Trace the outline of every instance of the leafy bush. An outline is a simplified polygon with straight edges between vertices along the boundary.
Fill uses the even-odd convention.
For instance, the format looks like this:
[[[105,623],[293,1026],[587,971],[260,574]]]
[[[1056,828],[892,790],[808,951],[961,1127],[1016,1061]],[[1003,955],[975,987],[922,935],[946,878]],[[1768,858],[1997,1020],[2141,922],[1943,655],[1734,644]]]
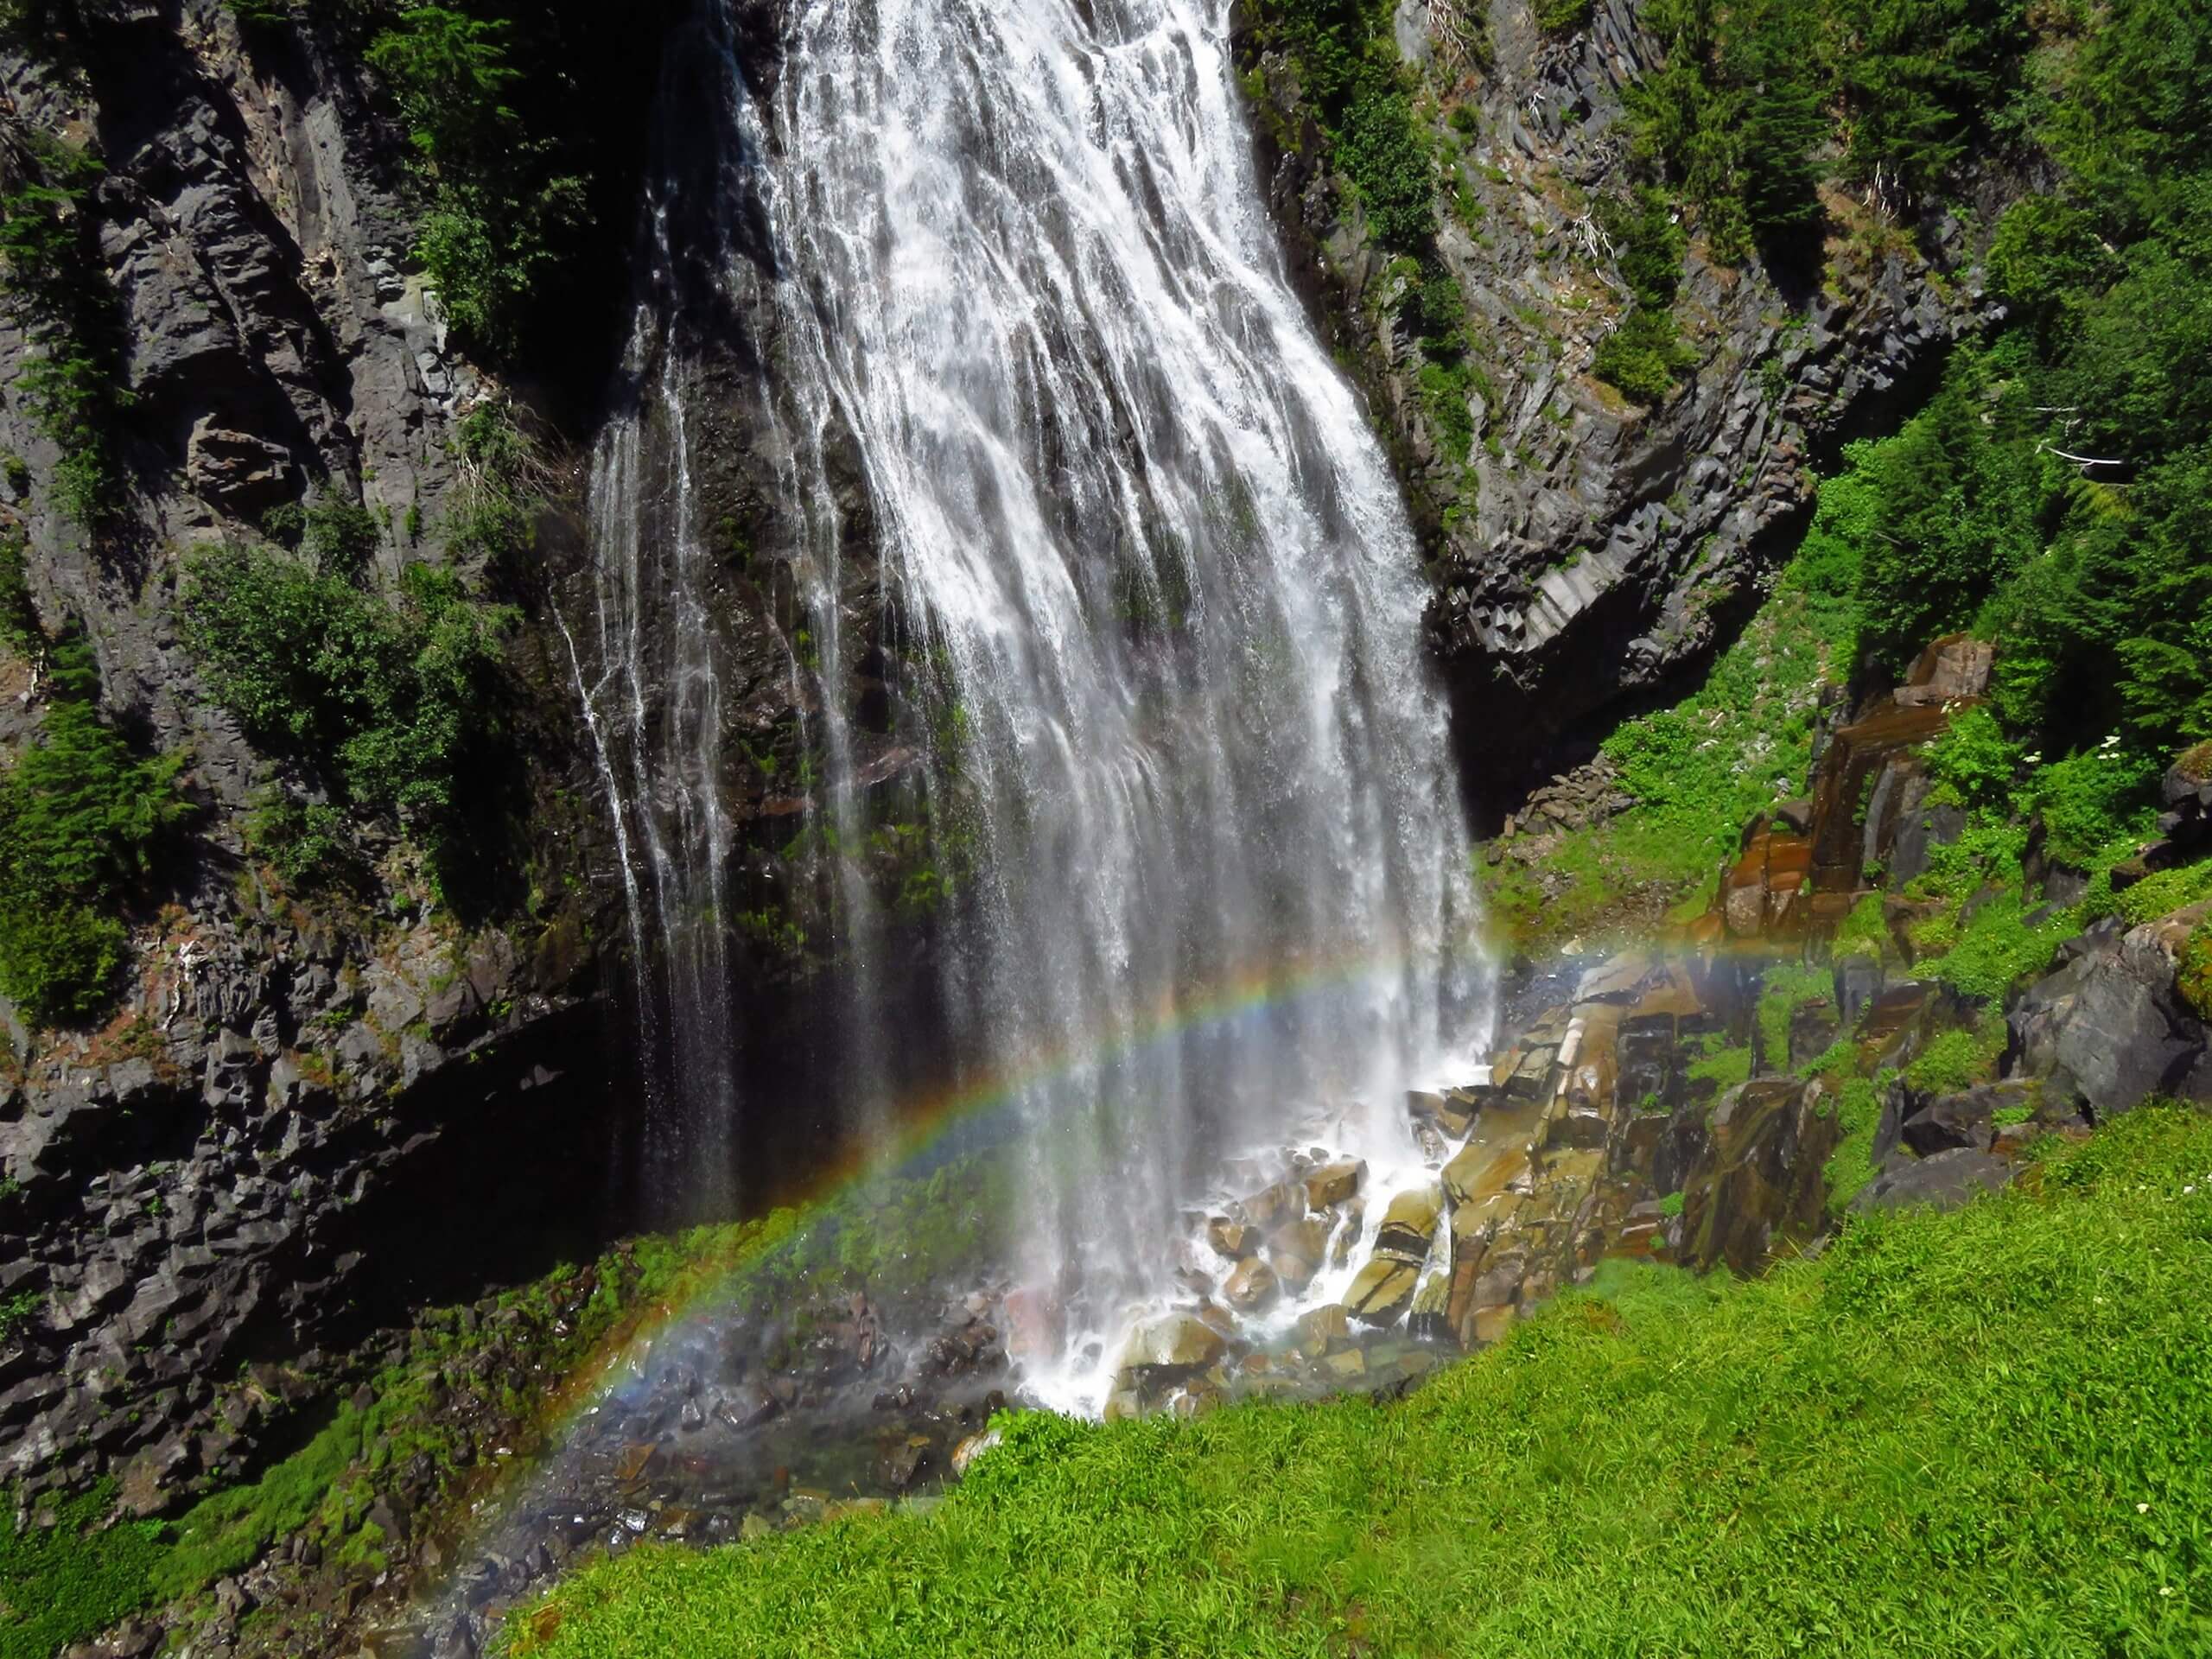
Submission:
[[[1830,972],[1825,968],[1794,962],[1777,962],[1766,969],[1756,1011],[1763,1056],[1770,1072],[1787,1070],[1789,1050],[1789,1028],[1795,1013],[1808,1004],[1832,1001],[1833,982]]]
[[[418,231],[415,251],[429,274],[446,316],[463,340],[495,356],[511,353],[518,342],[521,320],[537,289],[589,222],[586,178],[567,164],[560,143],[531,131],[510,100],[524,75],[511,60],[512,25],[441,5],[410,6],[370,43],[367,59],[391,85],[429,188],[429,204]]]
[[[539,462],[537,452],[505,404],[488,402],[478,405],[459,422],[454,448],[466,465],[461,480],[450,495],[442,531],[448,560],[458,568],[484,570],[499,578],[510,580],[518,575],[521,559],[536,545],[533,516],[538,499],[529,480]]]
[[[53,647],[48,677],[52,696],[38,737],[0,777],[0,992],[42,1022],[59,1023],[87,1019],[106,1002],[128,939],[118,910],[145,874],[157,836],[189,810],[174,786],[184,757],[143,758],[101,719],[98,707],[99,672],[89,645],[79,635]]]
[[[1868,643],[1885,663],[1901,669],[1936,635],[1971,626],[1986,602],[2011,578],[2031,566],[2042,549],[2036,526],[2039,466],[2031,448],[2016,441],[2024,423],[2034,420],[2018,384],[2003,379],[2003,361],[1968,348],[1955,353],[1937,396],[1891,440],[1852,446],[1847,459],[1881,503],[1881,515],[1862,548],[1861,596]]]
[[[1882,1096],[1892,1074],[1872,1080],[1855,1077],[1846,1079],[1839,1091],[1835,1109],[1839,1140],[1823,1170],[1827,1210],[1838,1218],[1847,1214],[1852,1199],[1873,1179],[1872,1146],[1882,1113]]]
[[[2020,764],[2020,747],[2005,738],[1993,713],[1980,706],[1955,714],[1947,730],[1923,752],[1929,776],[1960,804],[1976,808],[1993,807],[2006,799]]]
[[[50,480],[55,504],[67,518],[89,527],[106,518],[120,503],[123,480],[112,445],[118,416],[129,401],[119,374],[119,346],[114,300],[92,231],[92,191],[103,170],[93,158],[52,140],[37,139],[27,149],[36,173],[0,200],[0,298],[35,349],[20,368],[19,390],[31,424],[61,451]]]
[[[363,505],[340,500],[327,500],[306,509],[301,518],[300,548],[323,574],[347,580],[359,576],[372,561],[381,539],[377,517]]]
[[[248,845],[265,859],[286,887],[298,893],[329,884],[349,883],[360,874],[351,828],[342,810],[325,802],[298,802],[276,788],[267,794],[247,820]]]
[[[1920,1095],[1929,1096],[1958,1093],[1990,1077],[2005,1043],[2005,1028],[2001,1014],[1994,1014],[1976,1029],[1953,1028],[1936,1034],[1904,1069],[1904,1077],[1909,1087]]]
[[[2193,864],[2158,871],[2116,893],[2111,911],[2132,926],[2155,920],[2212,894],[2212,861],[2202,861]]]
[[[472,836],[469,818],[503,769],[503,637],[515,613],[471,599],[453,575],[416,563],[404,569],[396,603],[277,551],[227,547],[194,560],[183,602],[183,632],[215,700],[233,712],[254,741],[305,765],[340,802],[397,819],[419,838],[441,888],[482,852],[480,823]]]
[[[2155,760],[2109,743],[2041,767],[2031,778],[2027,800],[2042,814],[2050,855],[2075,866],[2089,864],[2118,843],[2148,831],[2153,821],[2153,794],[2159,770]]]
[[[158,1522],[131,1522],[105,1525],[115,1497],[111,1483],[52,1503],[56,1522],[50,1528],[19,1522],[26,1509],[15,1500],[0,1501],[0,1659],[48,1659],[76,1642],[92,1637],[143,1603],[146,1573],[161,1551]]]
[[[1592,372],[1635,402],[1653,405],[1664,400],[1680,372],[1696,365],[1696,353],[1683,342],[1671,309],[1680,284],[1688,239],[1666,200],[1654,189],[1640,188],[1628,200],[1605,198],[1596,210],[1604,230],[1615,245],[1617,265],[1634,299],[1630,311],[1599,344],[1592,359]]]
[[[20,658],[32,658],[41,653],[45,641],[29,588],[27,563],[28,538],[21,524],[0,525],[0,650]]]
[[[1600,342],[1592,357],[1591,373],[1612,385],[1633,403],[1651,405],[1665,401],[1681,372],[1695,365],[1695,353],[1684,346],[1670,314],[1638,308]]]
[[[1748,254],[1754,241],[1770,250],[1820,219],[1818,188],[1830,167],[1824,156],[1838,130],[1845,139],[1835,169],[1847,182],[1916,196],[1934,187],[1965,155],[1975,138],[2006,119],[2011,107],[1999,90],[2029,43],[2022,0],[1761,0],[1726,7],[1713,0],[1656,0],[1642,15],[1665,51],[1662,63],[1628,92],[1638,154],[1698,207],[1714,256],[1729,262]]]
[[[1262,0],[1262,18],[1270,37],[1288,52],[1326,130],[1332,156],[1357,193],[1376,239],[1386,247],[1410,251],[1425,245],[1435,236],[1435,173],[1430,143],[1400,82],[1389,0]]]

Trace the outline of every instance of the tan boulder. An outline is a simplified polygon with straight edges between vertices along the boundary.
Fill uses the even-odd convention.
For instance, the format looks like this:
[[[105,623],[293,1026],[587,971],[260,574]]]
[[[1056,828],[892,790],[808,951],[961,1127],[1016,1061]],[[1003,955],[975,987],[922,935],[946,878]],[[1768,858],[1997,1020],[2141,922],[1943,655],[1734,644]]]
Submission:
[[[1349,1338],[1350,1328],[1345,1307],[1331,1304],[1310,1311],[1300,1318],[1297,1326],[1299,1341],[1311,1351],[1319,1352]]]
[[[1344,1306],[1350,1315],[1370,1325],[1388,1325],[1395,1322],[1411,1300],[1419,1280],[1419,1265],[1378,1255],[1363,1268],[1346,1294]]]
[[[1301,1182],[1284,1179],[1241,1199],[1236,1207],[1242,1218],[1263,1232],[1283,1221],[1302,1215],[1306,1208],[1306,1194]]]
[[[1232,1306],[1243,1313],[1255,1313],[1271,1305],[1278,1298],[1281,1287],[1276,1272],[1266,1262],[1252,1259],[1242,1262],[1224,1286],[1224,1294]]]
[[[1253,1254],[1258,1246],[1259,1234],[1256,1227],[1226,1217],[1216,1216],[1207,1223],[1207,1242],[1220,1255],[1240,1261]]]
[[[1306,1171],[1303,1179],[1307,1205],[1311,1210],[1322,1211],[1347,1201],[1356,1195],[1363,1185],[1368,1169],[1363,1160],[1344,1160],[1319,1165]]]
[[[1443,1205],[1442,1187],[1432,1185],[1402,1192],[1392,1199],[1376,1236],[1375,1255],[1417,1265],[1426,1259],[1438,1226]]]
[[[1225,1336],[1198,1314],[1176,1313],[1156,1319],[1137,1329],[1123,1353],[1122,1364],[1125,1370],[1146,1366],[1197,1370],[1214,1363],[1227,1348]]]

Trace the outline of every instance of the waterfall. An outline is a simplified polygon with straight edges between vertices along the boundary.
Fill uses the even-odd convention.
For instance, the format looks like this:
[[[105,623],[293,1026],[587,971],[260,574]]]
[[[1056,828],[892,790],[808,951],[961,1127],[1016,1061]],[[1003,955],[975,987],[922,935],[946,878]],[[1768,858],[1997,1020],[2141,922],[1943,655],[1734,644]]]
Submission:
[[[594,477],[600,718],[649,925],[669,963],[650,997],[669,1058],[676,1157],[703,1167],[739,1103],[730,1063],[724,729],[686,412],[697,391],[685,359],[718,326],[748,333],[757,448],[776,479],[763,557],[786,573],[791,703],[804,712],[805,848],[836,925],[842,1090],[860,1122],[896,1116],[894,1004],[918,967],[860,849],[923,842],[921,895],[941,908],[926,958],[944,1056],[971,1093],[1002,1095],[1024,1166],[1019,1260],[1083,1330],[1159,1281],[1180,1214],[1226,1155],[1326,1131],[1335,1145],[1386,1157],[1407,1143],[1403,1092],[1487,1033],[1468,853],[1442,713],[1418,644],[1424,594],[1416,547],[1379,445],[1291,288],[1263,204],[1228,48],[1228,0],[791,0],[780,73],[749,81],[733,0],[711,0],[689,107],[664,117],[690,149],[656,200],[656,275],[632,353],[636,396],[603,439]],[[896,713],[863,721],[849,692],[864,664]],[[691,270],[721,303],[676,297]]]

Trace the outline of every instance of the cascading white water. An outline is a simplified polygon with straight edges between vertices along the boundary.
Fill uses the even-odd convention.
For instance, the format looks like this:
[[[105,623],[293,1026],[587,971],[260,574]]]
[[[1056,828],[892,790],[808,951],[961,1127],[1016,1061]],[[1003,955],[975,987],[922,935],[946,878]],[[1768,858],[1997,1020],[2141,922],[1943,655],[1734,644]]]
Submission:
[[[1163,1277],[1179,1212],[1223,1154],[1331,1126],[1335,1144],[1392,1160],[1407,1150],[1402,1090],[1486,1034],[1465,836],[1439,697],[1424,677],[1417,552],[1382,454],[1291,289],[1259,190],[1226,47],[1229,0],[795,0],[773,95],[757,102],[732,54],[727,116],[697,128],[737,150],[720,171],[766,226],[779,353],[764,394],[821,684],[836,687],[854,652],[840,602],[849,534],[829,453],[839,433],[856,439],[887,606],[905,619],[914,644],[889,671],[935,737],[921,759],[935,835],[973,875],[937,953],[954,1052],[976,1087],[1002,1086],[1023,1128],[1025,1268],[1094,1331]],[[658,485],[670,547],[643,544],[636,419],[616,423],[599,461],[601,652],[630,707],[629,779],[662,928],[677,959],[710,973],[704,918],[718,918],[710,654],[663,639],[679,672],[656,747],[637,663],[699,602],[686,573],[681,368],[663,366],[658,429],[677,453]],[[817,700],[825,775],[812,809],[846,848],[867,828],[842,700]],[[889,976],[866,882],[849,873],[842,887],[855,1024],[865,1027]]]

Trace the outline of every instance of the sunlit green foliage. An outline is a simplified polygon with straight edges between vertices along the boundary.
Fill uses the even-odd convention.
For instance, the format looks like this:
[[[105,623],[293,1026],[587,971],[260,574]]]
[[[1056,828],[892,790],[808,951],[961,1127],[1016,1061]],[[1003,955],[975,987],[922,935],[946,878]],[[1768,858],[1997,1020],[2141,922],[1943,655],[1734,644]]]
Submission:
[[[116,453],[116,423],[129,397],[121,383],[115,299],[100,260],[92,218],[92,192],[103,169],[89,156],[54,141],[41,139],[16,152],[35,169],[0,201],[0,301],[34,347],[21,366],[18,392],[34,428],[60,451],[50,476],[54,503],[65,516],[85,526],[97,525],[120,505],[123,480]]]
[[[0,526],[0,652],[20,659],[33,659],[43,654],[45,642],[30,589],[28,573],[28,538],[20,525]]]
[[[2212,1023],[2212,924],[2200,924],[2186,940],[2177,959],[2177,989],[2185,1004],[2201,1019]]]
[[[1592,359],[1592,372],[1637,403],[1656,404],[1665,399],[1679,374],[1696,364],[1696,353],[1683,342],[1671,309],[1681,277],[1687,237],[1662,195],[1649,188],[1637,189],[1629,201],[1606,197],[1598,209],[1605,230],[1615,243],[1619,274],[1630,288],[1635,304],[1615,328],[1600,341]]]
[[[1484,868],[1483,883],[1492,921],[1524,945],[1565,939],[1604,914],[1626,890],[1655,885],[1680,892],[1712,874],[1749,817],[1802,791],[1810,759],[1816,696],[1822,682],[1846,674],[1855,648],[1857,547],[1853,531],[1869,508],[1864,493],[1847,477],[1824,484],[1818,511],[1801,549],[1744,633],[1714,664],[1704,683],[1675,705],[1621,722],[1603,746],[1635,808],[1606,822],[1559,835],[1538,872],[1510,863]]]
[[[2005,1027],[2001,1015],[1992,1013],[1975,1027],[1947,1029],[1932,1037],[1904,1070],[1904,1081],[1914,1091],[1929,1096],[1959,1092],[1991,1077],[2005,1043]]]
[[[504,770],[502,636],[512,624],[512,612],[474,600],[452,573],[418,563],[405,567],[394,601],[279,551],[228,547],[197,557],[183,601],[184,632],[215,698],[235,714],[257,743],[302,763],[340,800],[359,810],[391,815],[417,836],[443,882],[480,855],[486,823],[470,821]]]
[[[441,5],[408,6],[369,44],[368,59],[392,86],[429,194],[414,250],[430,276],[446,315],[460,335],[479,349],[498,356],[512,351],[532,296],[588,224],[587,183],[558,139],[531,130],[511,100],[524,73],[513,62],[516,38],[512,22]]]
[[[109,1526],[115,1493],[110,1483],[74,1497],[41,1504],[20,1503],[13,1495],[0,1491],[0,1659],[49,1659],[72,1643],[96,1635],[143,1603],[147,1573],[160,1554],[157,1523],[129,1522]],[[53,1525],[40,1525],[36,1510],[50,1506]]]
[[[1770,250],[1820,219],[1819,185],[1832,168],[1843,182],[1908,199],[1934,188],[1979,140],[2021,124],[2019,60],[2029,42],[2022,0],[1762,0],[1725,7],[1713,0],[1654,0],[1641,17],[1666,48],[1662,63],[1629,92],[1638,152],[1701,212],[1701,227],[1716,257],[1732,264],[1758,245]]]
[[[1882,1115],[1882,1095],[1890,1084],[1891,1073],[1875,1079],[1851,1076],[1838,1084],[1834,1109],[1839,1136],[1836,1147],[1822,1168],[1826,1209],[1839,1218],[1847,1213],[1852,1200],[1874,1179],[1877,1173],[1872,1161],[1873,1141]]]
[[[1435,175],[1429,137],[1414,114],[1411,100],[1401,82],[1389,0],[1264,0],[1258,9],[1265,30],[1288,52],[1329,135],[1332,155],[1359,197],[1376,239],[1386,247],[1413,251],[1435,234]]]
[[[184,756],[143,757],[100,715],[98,663],[80,634],[54,644],[48,653],[49,698],[42,727],[28,747],[0,772],[0,992],[43,1023],[79,1021],[99,1011],[111,994],[128,938],[120,912],[147,872],[158,836],[189,810],[174,785]]]

